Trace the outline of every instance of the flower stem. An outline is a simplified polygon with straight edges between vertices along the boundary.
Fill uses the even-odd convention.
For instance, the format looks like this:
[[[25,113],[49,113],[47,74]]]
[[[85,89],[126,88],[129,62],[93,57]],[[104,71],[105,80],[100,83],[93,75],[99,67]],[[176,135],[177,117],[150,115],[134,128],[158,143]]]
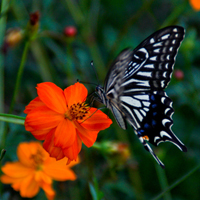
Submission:
[[[5,33],[6,27],[6,22],[7,18],[6,14],[9,8],[9,0],[2,0],[1,7],[0,28],[0,48],[2,47],[4,40]],[[0,53],[0,112],[4,112],[4,55],[1,50]],[[5,123],[1,121],[0,122],[0,149],[3,148],[2,145],[4,143],[3,138],[4,138],[3,135],[5,128]]]
[[[6,152],[6,150],[4,149],[1,150],[0,159],[0,163],[3,158]]]
[[[14,92],[11,104],[9,111],[9,113],[12,113],[16,99],[17,95],[19,91],[19,88],[21,83],[22,75],[24,68],[25,63],[27,56],[28,51],[30,44],[30,40],[27,40],[25,44],[25,46],[23,52],[21,61],[19,69],[17,74],[17,78],[16,80]]]
[[[182,182],[195,172],[200,168],[200,164],[199,164],[191,170],[185,175],[175,182],[165,190],[158,195],[154,198],[151,200],[157,200],[161,199],[162,196],[167,192],[171,190],[176,187],[176,186]]]
[[[83,14],[80,8],[76,2],[71,0],[66,0],[66,6],[68,10],[71,14],[74,19],[74,20],[79,27],[80,25],[81,35],[82,37],[88,46],[90,52],[95,64],[99,77],[102,78],[105,76],[105,65],[102,58],[101,54],[98,47],[94,36],[93,33],[90,21],[92,20],[86,18]]]
[[[161,27],[165,27],[171,25],[171,24],[175,24],[177,19],[178,19],[178,18],[186,9],[188,5],[188,1],[185,1],[185,2],[177,6],[174,10],[167,18],[161,26]]]
[[[0,47],[2,47],[4,39],[5,34],[7,17],[6,15],[9,8],[9,4],[10,0],[2,0],[1,3],[1,9],[0,26]],[[4,112],[4,56],[2,53],[2,51],[0,51],[0,112]],[[1,121],[0,122],[0,141],[1,159],[2,159],[5,153],[5,149],[2,149],[4,145],[5,142],[4,137],[5,139],[4,133],[5,127],[5,123]],[[1,198],[2,190],[2,184],[0,184],[0,196]],[[0,174],[1,176],[1,172],[0,170]]]
[[[8,122],[9,123],[13,123],[17,124],[24,125],[24,123],[25,117],[15,116],[17,115],[6,114],[0,113],[0,121]]]
[[[165,172],[165,170],[161,169],[161,167],[156,163],[155,162],[156,170],[160,184],[163,191],[167,189],[169,187],[167,182],[167,178]],[[172,198],[171,199],[171,194],[168,192],[167,192],[163,195],[163,199],[166,200],[171,200]]]

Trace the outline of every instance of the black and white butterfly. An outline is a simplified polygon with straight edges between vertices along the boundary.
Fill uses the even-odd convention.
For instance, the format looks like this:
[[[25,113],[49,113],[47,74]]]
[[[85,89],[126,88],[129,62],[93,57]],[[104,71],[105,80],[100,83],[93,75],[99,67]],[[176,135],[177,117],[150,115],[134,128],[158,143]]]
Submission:
[[[157,162],[164,168],[164,165],[161,161],[155,154],[147,141],[156,146],[160,143],[168,141],[173,143],[182,151],[186,152],[187,150],[186,146],[180,141],[172,131],[171,127],[173,124],[172,115],[174,111],[172,107],[172,101],[164,91],[170,81],[176,56],[181,43],[184,37],[184,28],[177,26],[170,26],[159,30],[151,35],[135,48],[134,50],[126,49],[120,53],[112,65],[106,77],[104,87],[96,86],[97,100],[102,103],[111,110],[120,128],[127,129],[126,122],[127,120],[134,129],[136,134],[146,150],[150,152]]]

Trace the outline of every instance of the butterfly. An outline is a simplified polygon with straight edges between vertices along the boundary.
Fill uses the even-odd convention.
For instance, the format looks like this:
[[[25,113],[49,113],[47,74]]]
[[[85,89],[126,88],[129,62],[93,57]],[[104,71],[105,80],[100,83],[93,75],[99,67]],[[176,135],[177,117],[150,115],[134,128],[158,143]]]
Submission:
[[[170,81],[178,50],[185,34],[184,28],[179,26],[169,26],[155,32],[138,45],[134,50],[126,49],[119,54],[108,71],[103,88],[99,84],[96,88],[96,100],[100,102],[110,109],[118,124],[122,129],[126,129],[127,127],[126,121],[132,126],[136,134],[146,150],[151,153],[151,154],[161,167],[164,168],[164,165],[154,152],[148,142],[156,146],[162,142],[169,141],[178,147],[181,151],[186,152],[187,148],[170,129],[173,124],[172,116],[174,112],[172,105],[172,101],[164,91]]]

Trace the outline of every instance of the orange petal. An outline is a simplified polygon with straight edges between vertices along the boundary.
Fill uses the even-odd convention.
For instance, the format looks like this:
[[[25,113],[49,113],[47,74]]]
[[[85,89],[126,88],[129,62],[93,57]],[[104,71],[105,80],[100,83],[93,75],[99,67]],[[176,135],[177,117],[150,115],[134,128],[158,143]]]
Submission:
[[[17,153],[19,160],[23,165],[34,169],[34,160],[32,159],[32,155],[36,155],[39,151],[40,152],[43,154],[43,159],[46,159],[46,157],[49,157],[48,153],[43,149],[41,143],[37,142],[22,142],[24,143],[20,143],[17,150]]]
[[[17,179],[15,178],[20,178],[25,177],[32,173],[34,173],[34,168],[29,168],[23,165],[19,162],[7,162],[1,169],[5,175],[6,174],[8,176]]]
[[[52,168],[59,168],[61,165],[61,167],[63,166],[67,166],[67,168],[70,168],[74,166],[75,165],[79,164],[80,162],[80,157],[78,156],[76,160],[77,161],[73,161],[68,165],[65,164],[68,162],[68,158],[66,157],[62,158],[64,159],[59,160],[55,160],[55,159],[50,157],[49,159],[44,162],[44,165],[45,169],[49,167]]]
[[[76,134],[76,132],[75,128],[73,124],[70,120],[66,119],[63,119],[59,124],[56,129],[55,132],[54,145],[57,147],[66,148],[70,147],[74,143]]]
[[[64,115],[59,114],[49,109],[49,108],[45,106],[41,106],[37,108],[36,108],[30,112],[28,114],[25,121],[25,130],[27,125],[29,130],[29,126],[36,130],[49,129],[56,127],[59,123],[64,117]]]
[[[33,174],[31,175],[30,175],[23,179],[23,180],[21,184],[20,190],[20,194],[22,197],[26,197],[30,198],[35,196],[39,191],[39,183],[34,180],[34,174]]]
[[[1,183],[8,184],[18,184],[18,188],[17,186],[18,189],[15,190],[19,190],[20,185],[19,182],[20,184],[23,179],[24,178],[15,178],[5,175],[3,175],[0,177]]]
[[[76,179],[76,175],[75,174],[69,167],[69,165],[66,165],[67,161],[67,158],[64,158],[58,161],[55,161],[48,164],[44,165],[43,169],[47,175],[54,179],[54,180],[61,181],[70,180],[74,180]],[[77,162],[75,163],[77,164],[79,163]],[[76,162],[72,162],[74,163]]]
[[[38,98],[40,97],[37,97],[31,101],[25,108],[24,113],[28,114],[30,111],[40,106],[46,105]]]
[[[46,136],[49,132],[51,129],[43,130],[37,130],[31,129],[29,130],[26,125],[26,130],[32,133],[33,136],[38,140],[45,140]]]
[[[26,121],[25,122],[24,126],[25,125],[26,132],[27,131],[31,132],[34,137],[38,140],[45,140],[45,138],[48,133],[51,129],[40,130],[36,130],[32,128],[32,127],[28,125]]]
[[[15,191],[19,191],[24,178],[19,178],[21,179],[16,179],[16,181],[14,181],[11,185],[11,186]]]
[[[77,135],[77,136],[74,143],[71,147],[63,149],[63,152],[65,156],[69,159],[67,164],[69,164],[72,160],[76,160],[78,155],[80,151],[82,146],[82,142],[78,134]]]
[[[64,155],[61,148],[59,147],[55,147],[54,144],[54,133],[55,131],[53,130],[51,131],[47,134],[47,135],[43,144],[44,149],[51,155],[49,156],[56,158],[58,160],[62,159],[64,156]]]
[[[68,107],[69,107],[73,104],[75,104],[86,101],[87,96],[88,92],[86,88],[83,84],[77,82],[77,83],[66,88],[64,91],[65,99],[66,97]]]
[[[44,169],[43,167],[43,171],[39,170],[35,172],[35,177],[34,178],[36,182],[44,182],[48,184],[52,184],[52,177],[51,177],[47,175],[45,170]],[[56,160],[55,161],[56,163]],[[54,172],[55,174],[55,171]]]
[[[66,105],[66,100],[62,89],[57,86],[53,83],[49,82],[45,82],[37,85],[37,92],[40,99],[46,106],[52,110],[53,110],[58,113],[63,114],[67,109]]]
[[[93,145],[97,138],[97,135],[99,131],[91,131],[87,130],[79,124],[76,122],[74,122],[75,125],[77,129],[77,132],[80,138],[87,147],[91,147]]]
[[[51,184],[48,184],[44,182],[44,183],[41,184],[41,187],[44,191],[46,196],[47,196],[48,200],[53,200],[55,196],[55,191],[53,189]]]
[[[103,130],[107,128],[112,124],[112,120],[105,114],[101,111],[96,109],[97,108],[91,108],[89,112],[90,112],[90,117],[84,121],[81,125],[82,126],[86,129],[89,130],[94,131],[98,131]]]
[[[198,0],[190,0],[190,3],[194,10],[199,11],[200,9],[200,1]]]

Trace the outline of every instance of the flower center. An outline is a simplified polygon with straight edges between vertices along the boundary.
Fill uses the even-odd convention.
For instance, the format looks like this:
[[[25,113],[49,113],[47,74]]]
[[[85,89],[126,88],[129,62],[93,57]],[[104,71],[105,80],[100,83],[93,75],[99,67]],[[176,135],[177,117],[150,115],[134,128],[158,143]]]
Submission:
[[[44,157],[43,153],[39,150],[35,153],[37,154],[32,154],[31,157],[32,161],[33,159],[33,164],[36,170],[42,170],[43,163],[44,161]]]
[[[71,105],[70,107],[65,114],[65,118],[66,118],[72,121],[73,120],[83,120],[84,116],[85,118],[86,116],[89,112],[90,108],[88,105],[83,102],[84,103],[79,103]]]

